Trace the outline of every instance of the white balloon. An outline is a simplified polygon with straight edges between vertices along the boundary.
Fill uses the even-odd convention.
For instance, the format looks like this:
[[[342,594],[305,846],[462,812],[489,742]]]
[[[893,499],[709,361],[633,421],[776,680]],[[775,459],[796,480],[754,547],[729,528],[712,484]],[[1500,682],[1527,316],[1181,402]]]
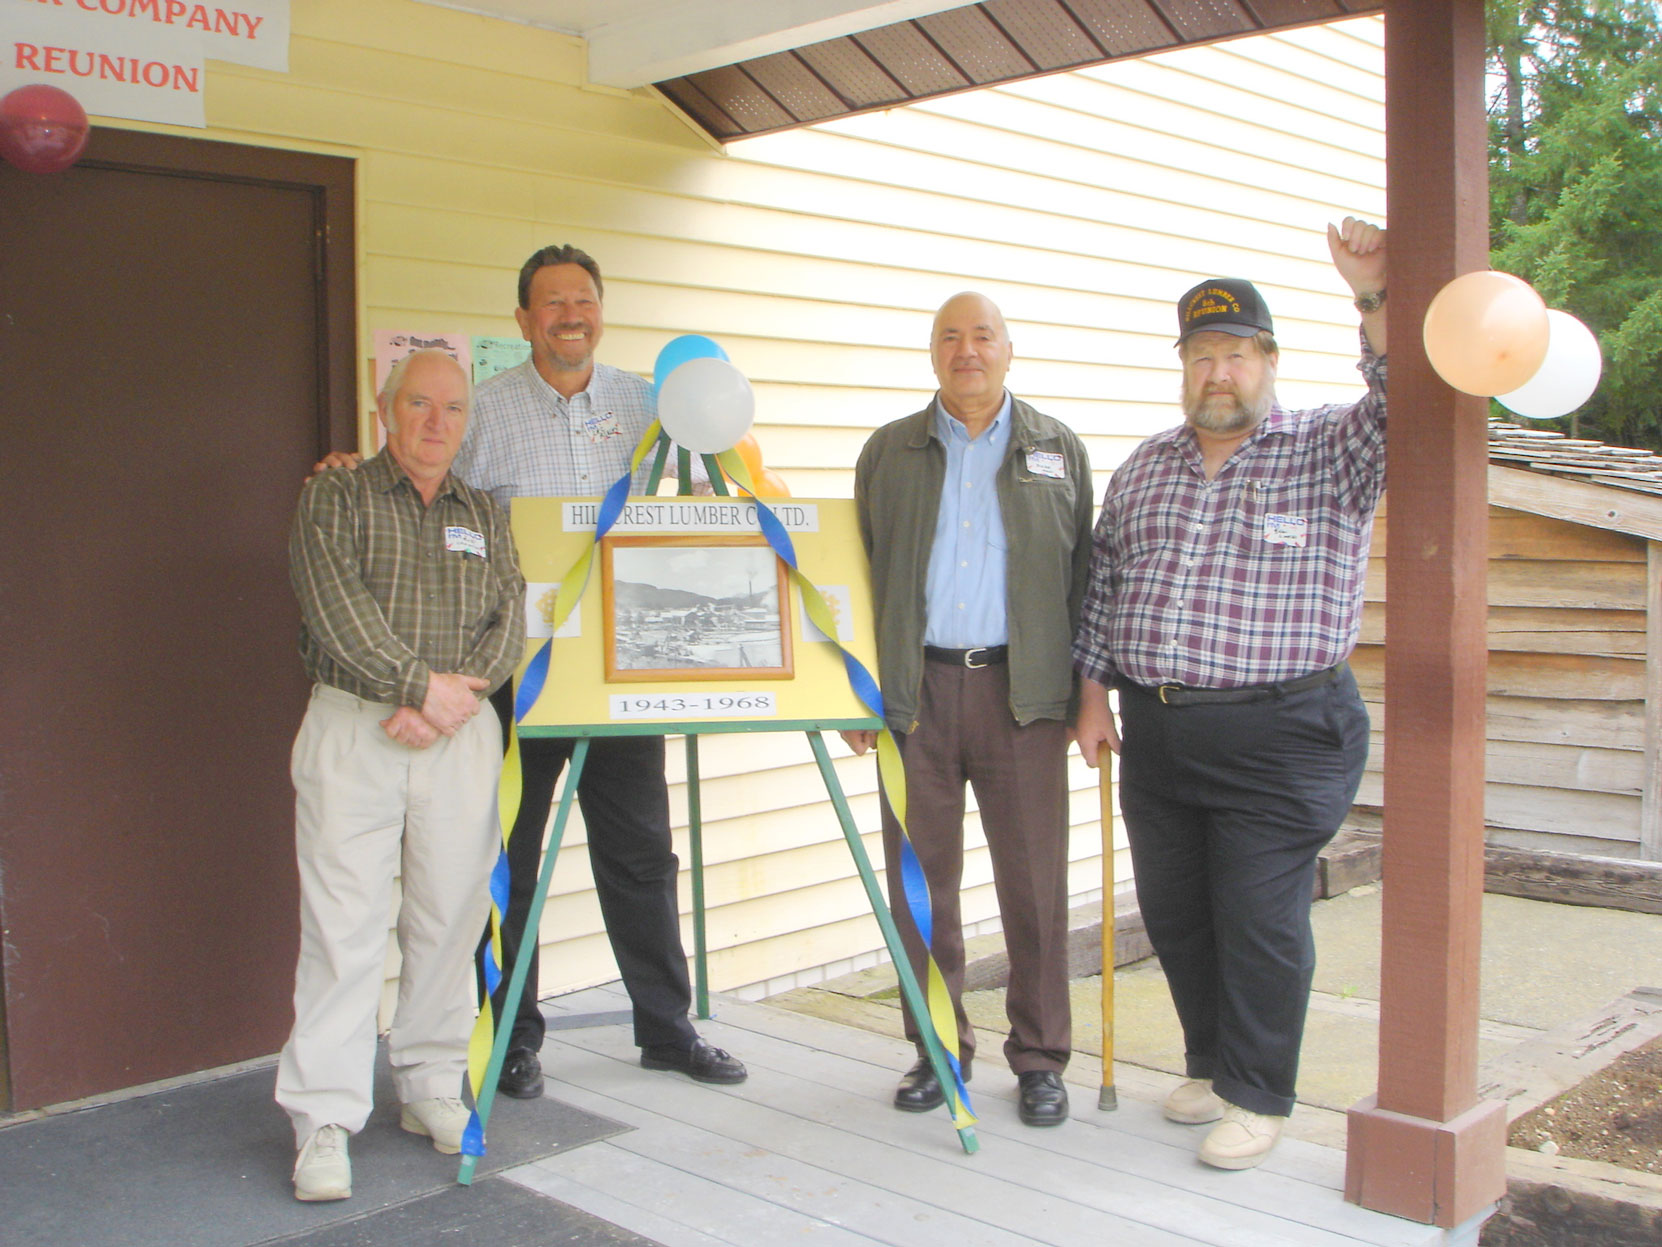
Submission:
[[[746,377],[727,359],[700,356],[681,363],[662,381],[657,400],[658,417],[665,432],[680,445],[697,454],[716,454],[731,448],[750,430],[754,415],[754,394]]]
[[[1595,391],[1602,371],[1602,356],[1596,336],[1578,319],[1562,311],[1548,309],[1549,337],[1547,351],[1540,367],[1524,385],[1508,393],[1497,396],[1497,401],[1519,416],[1531,419],[1552,419],[1578,409]]]

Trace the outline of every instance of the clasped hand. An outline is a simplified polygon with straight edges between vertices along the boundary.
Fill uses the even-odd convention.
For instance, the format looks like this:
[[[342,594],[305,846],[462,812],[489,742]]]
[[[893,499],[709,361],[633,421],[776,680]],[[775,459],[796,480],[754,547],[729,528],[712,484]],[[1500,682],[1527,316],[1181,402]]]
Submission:
[[[479,677],[455,673],[435,673],[429,677],[428,692],[421,707],[401,706],[380,724],[390,738],[411,748],[425,749],[443,735],[453,735],[480,710],[481,702],[478,695],[488,687],[488,681]]]

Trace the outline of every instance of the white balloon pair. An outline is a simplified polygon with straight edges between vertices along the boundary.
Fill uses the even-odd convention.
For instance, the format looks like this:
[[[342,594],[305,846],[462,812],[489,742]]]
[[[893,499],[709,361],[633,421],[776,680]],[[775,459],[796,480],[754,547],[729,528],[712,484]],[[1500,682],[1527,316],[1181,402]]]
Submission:
[[[1532,419],[1554,419],[1578,408],[1594,393],[1603,367],[1598,340],[1582,322],[1567,313],[1548,308],[1529,284],[1510,274],[1485,269],[1460,276],[1443,287],[1428,306],[1423,327],[1425,350],[1434,368],[1450,386],[1470,394],[1492,397],[1519,416]]]
[[[750,429],[754,418],[754,394],[746,377],[726,358],[712,355],[686,359],[659,381],[656,410],[662,427],[672,440],[696,454],[716,454],[734,447]]]

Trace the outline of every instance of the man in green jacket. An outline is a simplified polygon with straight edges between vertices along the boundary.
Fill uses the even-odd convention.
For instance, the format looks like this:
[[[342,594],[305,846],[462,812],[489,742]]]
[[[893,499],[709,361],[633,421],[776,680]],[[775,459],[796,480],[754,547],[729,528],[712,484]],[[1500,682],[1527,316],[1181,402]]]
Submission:
[[[1087,579],[1094,500],[1086,450],[1072,430],[1009,395],[1003,383],[1014,352],[1001,312],[986,296],[966,292],[949,299],[935,315],[931,357],[940,389],[929,407],[874,432],[857,461],[855,493],[863,540],[871,566],[880,680],[886,714],[904,757],[909,837],[930,888],[934,956],[954,1002],[963,1077],[970,1077],[976,1039],[961,1002],[964,954],[959,892],[963,869],[965,784],[974,789],[991,862],[1009,958],[1007,1059],[1019,1082],[1020,1119],[1033,1127],[1060,1124],[1069,1113],[1061,1074],[1072,1051],[1067,969],[1067,745],[1076,701],[1070,648]],[[923,973],[923,947],[903,894],[900,867],[901,829],[886,799],[882,821],[892,909],[916,971]],[[926,1112],[945,1100],[909,1011],[904,1024],[921,1057],[901,1081],[893,1102],[903,1111]],[[850,732],[844,737],[858,754],[872,747],[875,732]]]

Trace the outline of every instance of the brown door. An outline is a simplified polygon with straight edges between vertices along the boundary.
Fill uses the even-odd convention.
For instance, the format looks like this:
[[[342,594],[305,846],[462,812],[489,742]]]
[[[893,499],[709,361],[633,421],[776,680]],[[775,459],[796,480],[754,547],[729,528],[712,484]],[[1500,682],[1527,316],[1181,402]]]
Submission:
[[[279,1047],[288,1024],[298,922],[287,755],[306,695],[295,651],[297,617],[286,575],[286,532],[300,480],[323,447],[349,443],[353,421],[351,161],[100,129],[78,167],[43,177],[0,166],[0,494],[8,514],[0,547],[0,917],[4,930],[4,1065],[13,1109],[39,1106],[258,1056]]]

